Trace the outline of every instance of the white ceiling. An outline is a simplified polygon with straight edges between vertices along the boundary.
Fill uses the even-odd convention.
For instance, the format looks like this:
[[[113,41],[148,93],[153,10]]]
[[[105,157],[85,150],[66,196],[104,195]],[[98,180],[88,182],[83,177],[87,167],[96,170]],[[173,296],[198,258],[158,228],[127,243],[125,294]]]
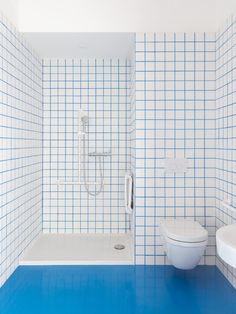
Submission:
[[[19,0],[19,30],[23,32],[194,32],[214,32],[224,21],[229,15],[236,11],[236,0],[39,0]]]
[[[4,12],[4,16],[5,16],[16,26],[14,27],[18,27],[19,13],[19,0],[0,0],[0,12],[1,10],[3,14]]]
[[[236,13],[236,0],[98,0],[0,0],[0,10],[13,21],[24,34],[42,57],[65,57],[69,58],[82,57],[109,57],[114,58],[116,57],[125,58],[130,56],[132,44],[132,32],[215,32],[230,14]]]
[[[130,58],[132,53],[132,49],[134,42],[134,34],[130,33],[23,33],[26,39],[42,58],[84,58],[82,57],[91,58]]]
[[[39,0],[0,0],[0,10],[23,32],[194,32],[207,32],[216,31],[229,15],[236,13],[236,0]]]

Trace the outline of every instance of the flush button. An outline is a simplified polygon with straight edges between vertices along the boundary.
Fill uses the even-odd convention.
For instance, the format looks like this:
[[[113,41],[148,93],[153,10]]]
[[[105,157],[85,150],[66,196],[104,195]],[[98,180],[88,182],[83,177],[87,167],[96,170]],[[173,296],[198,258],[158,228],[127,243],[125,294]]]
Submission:
[[[185,158],[166,158],[168,159],[164,159],[164,166],[165,172],[172,173],[183,173],[188,171],[188,160]]]

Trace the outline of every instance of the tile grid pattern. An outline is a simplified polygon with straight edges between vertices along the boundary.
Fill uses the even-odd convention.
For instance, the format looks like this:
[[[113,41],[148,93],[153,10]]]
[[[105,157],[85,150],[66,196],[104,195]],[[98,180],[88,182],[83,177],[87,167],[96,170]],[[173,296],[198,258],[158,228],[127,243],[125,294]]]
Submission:
[[[236,108],[236,89],[235,85],[236,75],[235,69],[236,65],[236,18],[232,16],[218,32],[216,38],[216,228],[229,224],[236,223],[236,214],[222,207],[221,201],[224,200],[230,199],[234,207],[236,207],[236,188],[235,184],[236,180],[235,171],[236,157],[235,148],[236,142],[235,138],[236,130],[235,116]],[[236,289],[236,270],[225,264],[217,255],[216,262],[217,265],[223,273],[233,285]]]
[[[129,219],[124,210],[124,175],[130,158],[129,137],[129,129],[130,107],[129,103],[130,65],[127,60],[93,59],[61,59],[57,60],[44,59],[43,64],[44,118],[44,195],[43,226],[44,232],[54,232],[108,233],[125,232],[129,229]],[[78,144],[77,140],[78,114],[80,108],[89,115],[89,125],[86,137],[86,145],[90,151],[111,151],[111,156],[104,158],[103,163],[105,177],[105,187],[102,193],[96,197],[90,197],[83,186],[57,186],[57,180],[68,181],[78,181]],[[90,157],[86,163],[89,181],[99,181],[99,168],[95,161],[94,157]],[[91,191],[95,190],[92,185]]]
[[[0,104],[0,184],[1,188],[0,197],[0,287],[16,268],[18,264],[19,255],[39,233],[41,229],[42,195],[42,65],[41,61],[36,54],[28,45],[23,38],[7,20],[0,14]]]
[[[235,205],[234,168],[234,129],[236,37],[236,24],[234,16],[217,32],[216,41],[214,34],[137,34],[135,46],[136,51],[131,70],[131,85],[130,89],[130,63],[120,60],[44,60],[44,103],[45,107],[44,124],[44,201],[45,209],[43,217],[44,232],[126,232],[131,224],[124,213],[123,178],[128,163],[135,176],[136,216],[135,220],[136,264],[163,264],[168,263],[163,253],[159,228],[160,219],[170,217],[196,219],[208,229],[210,235],[208,249],[201,263],[215,264],[215,228],[235,222],[236,216],[222,208],[221,200],[230,198]],[[42,193],[42,67],[40,59],[5,18],[0,16],[0,46],[1,131],[0,166],[1,181],[0,246],[0,286],[4,283],[17,266],[19,255],[41,231]],[[56,187],[55,179],[76,180],[77,164],[77,141],[76,132],[78,107],[84,109],[90,115],[89,144],[92,149],[112,150],[112,156],[108,162],[104,161],[105,177],[109,182],[101,196],[94,200],[88,196],[82,187]],[[163,172],[163,158],[184,157],[189,159],[189,173],[170,175]],[[216,264],[236,288],[236,271],[225,264],[217,256]],[[89,159],[89,172],[92,177],[97,169],[93,161]],[[216,182],[216,215],[215,211],[215,178]],[[216,168],[213,162],[216,152]],[[215,115],[215,98],[216,102],[216,120]]]
[[[136,264],[163,264],[168,263],[164,254],[160,235],[159,224],[161,219],[171,217],[179,218],[184,217],[199,221],[209,231],[209,243],[202,263],[209,264],[215,264],[215,168],[214,164],[215,112],[215,34],[188,34],[142,33],[136,35],[136,223]],[[189,168],[187,173],[170,174],[163,171],[163,162],[164,158],[188,158]]]

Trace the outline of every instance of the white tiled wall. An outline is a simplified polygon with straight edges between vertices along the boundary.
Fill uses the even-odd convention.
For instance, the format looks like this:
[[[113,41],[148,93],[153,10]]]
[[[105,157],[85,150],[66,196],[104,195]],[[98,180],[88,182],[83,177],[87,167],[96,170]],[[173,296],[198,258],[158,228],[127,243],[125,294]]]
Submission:
[[[0,14],[0,187],[0,279],[0,287],[17,267],[19,255],[38,234],[41,230],[42,190],[42,65],[40,59],[10,23]]]
[[[235,149],[236,145],[236,74],[236,17],[231,17],[223,27],[218,32],[216,38],[216,225],[217,229],[222,226],[227,224],[236,223],[236,214],[229,211],[222,206],[220,201],[230,199],[234,207],[236,207],[236,177],[235,173],[236,157]],[[216,263],[217,265],[233,285],[236,287],[236,270],[227,265],[217,256]]]
[[[209,34],[141,33],[136,35],[134,56],[131,63],[125,60],[65,59],[41,61],[37,55],[10,24],[0,15],[0,141],[0,175],[1,181],[0,204],[0,287],[17,266],[20,254],[42,229],[42,185],[43,189],[43,232],[70,232],[93,233],[126,232],[132,225],[124,210],[124,174],[129,167],[135,178],[134,201],[135,213],[134,222],[136,264],[167,264],[160,239],[159,223],[162,218],[175,217],[199,221],[209,232],[209,242],[205,256],[202,260],[203,264],[216,264],[236,288],[236,272],[217,257],[215,262],[215,229],[227,224],[235,223],[236,215],[221,207],[221,200],[230,198],[236,207],[235,172],[235,107],[236,21],[234,17],[230,18],[217,34]],[[57,180],[68,181],[77,180],[78,169],[77,148],[77,112],[80,107],[89,115],[89,133],[87,139],[90,151],[111,151],[111,157],[107,157],[103,163],[106,184],[103,192],[95,198],[89,196],[83,186],[57,186]],[[167,158],[187,158],[189,167],[186,173],[165,173],[162,162]],[[91,157],[87,165],[92,179],[98,179],[98,169]],[[44,99],[44,122],[42,116],[42,78]],[[42,163],[42,147],[44,151]],[[42,167],[44,178],[42,182]]]
[[[186,217],[192,220],[196,220],[206,227],[209,233],[209,243],[202,263],[209,264],[215,264],[215,167],[214,163],[215,133],[215,34],[188,34],[142,33],[136,35],[136,166],[136,262],[148,264],[163,264],[168,262],[164,254],[160,236],[159,224],[161,219],[168,217]],[[165,173],[163,167],[164,158],[184,158],[188,159],[189,168],[187,173]]]
[[[44,232],[68,232],[95,233],[126,232],[129,228],[129,217],[125,214],[124,199],[124,175],[130,160],[129,135],[129,128],[130,108],[129,101],[130,63],[125,60],[111,60],[81,59],[70,60],[61,59],[59,60],[44,60],[43,65],[44,113],[44,193],[43,226]],[[86,142],[89,146],[89,151],[111,151],[111,156],[105,158],[103,162],[105,185],[104,189],[100,195],[93,197],[88,194],[83,186],[57,186],[57,180],[68,181],[78,181],[78,145],[77,141],[78,121],[78,111],[81,107],[89,115],[89,124]],[[89,170],[89,181],[99,180],[99,167],[95,163],[94,157],[90,157],[86,166]],[[95,190],[92,185],[91,190]]]

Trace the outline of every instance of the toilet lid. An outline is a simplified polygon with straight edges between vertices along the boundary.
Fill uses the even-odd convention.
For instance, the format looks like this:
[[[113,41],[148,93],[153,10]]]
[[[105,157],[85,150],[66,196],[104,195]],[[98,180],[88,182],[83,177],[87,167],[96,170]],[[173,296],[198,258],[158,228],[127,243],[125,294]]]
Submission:
[[[163,234],[169,238],[170,238],[177,241],[188,242],[192,243],[197,242],[205,241],[208,237],[208,233],[199,223],[195,221],[181,220],[166,220],[161,222],[161,227]]]

